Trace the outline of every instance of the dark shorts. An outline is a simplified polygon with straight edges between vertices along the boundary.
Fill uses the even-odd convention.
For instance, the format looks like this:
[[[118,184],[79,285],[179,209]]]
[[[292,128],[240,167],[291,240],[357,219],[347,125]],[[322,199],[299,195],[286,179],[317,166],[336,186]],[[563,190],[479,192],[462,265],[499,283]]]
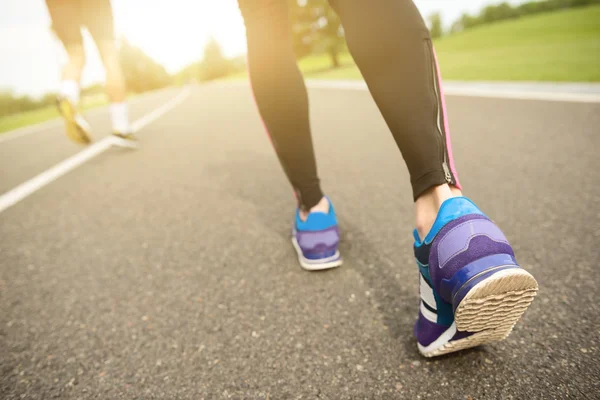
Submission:
[[[86,27],[96,42],[107,40],[114,40],[114,27],[112,9],[110,0],[46,0],[47,5],[52,22],[52,28],[58,37],[65,46],[83,44],[83,39],[81,33],[81,28]]]

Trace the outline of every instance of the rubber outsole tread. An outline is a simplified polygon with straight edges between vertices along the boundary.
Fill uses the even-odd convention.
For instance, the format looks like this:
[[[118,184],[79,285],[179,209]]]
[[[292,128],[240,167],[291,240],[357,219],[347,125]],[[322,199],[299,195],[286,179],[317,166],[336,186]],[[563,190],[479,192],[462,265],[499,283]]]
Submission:
[[[450,341],[439,348],[423,355],[427,357],[434,357],[503,340],[510,335],[515,325],[530,305],[538,291],[538,284],[531,274],[521,269],[512,269],[499,272],[490,276],[472,288],[462,300],[455,312],[455,320],[457,331],[472,332],[471,336],[461,339]]]
[[[484,280],[471,289],[456,309],[455,316],[456,327],[459,331],[476,332],[486,329],[491,329],[511,323],[515,324],[529,306],[537,292],[538,286],[532,275],[521,269],[514,269],[499,272]]]

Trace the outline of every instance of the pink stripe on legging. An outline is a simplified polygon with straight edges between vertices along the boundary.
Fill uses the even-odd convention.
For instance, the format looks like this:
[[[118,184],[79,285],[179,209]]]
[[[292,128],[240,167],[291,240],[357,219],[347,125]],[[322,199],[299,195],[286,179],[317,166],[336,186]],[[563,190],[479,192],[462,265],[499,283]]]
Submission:
[[[461,186],[459,182],[454,161],[451,143],[450,132],[448,118],[446,108],[444,92],[443,87],[441,74],[435,49],[433,49],[433,52],[438,80],[438,86],[439,88],[443,115],[444,129],[446,137],[446,142],[447,152],[449,159],[449,166],[454,177],[455,181],[455,186],[459,189],[461,189]]]

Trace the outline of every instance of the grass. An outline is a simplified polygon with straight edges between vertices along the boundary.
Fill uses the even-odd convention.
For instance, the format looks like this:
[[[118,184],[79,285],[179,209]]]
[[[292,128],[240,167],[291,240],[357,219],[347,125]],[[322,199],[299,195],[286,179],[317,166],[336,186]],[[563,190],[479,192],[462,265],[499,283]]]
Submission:
[[[0,133],[13,130],[21,127],[31,125],[49,120],[57,117],[58,113],[55,106],[48,106],[43,108],[2,117],[0,117]]]
[[[549,81],[600,82],[600,6],[594,6],[564,10],[481,26],[436,40],[435,45],[444,79],[456,80]],[[300,60],[300,67],[307,77],[322,79],[362,79],[359,71],[348,54],[344,54],[341,58],[345,66],[334,70],[325,68],[330,65],[327,56],[313,56]],[[246,74],[239,74],[233,78],[245,78]]]
[[[20,113],[2,117],[0,117],[0,133],[7,132],[22,127],[32,125],[50,120],[59,117],[59,115],[56,106],[53,105],[35,110]],[[106,96],[102,95],[96,95],[88,98],[83,98],[81,108],[84,111],[107,104]]]
[[[583,82],[600,81],[600,5],[531,16],[513,21],[507,21],[477,28],[439,40],[436,45],[444,75],[449,79],[482,80],[579,81]]]

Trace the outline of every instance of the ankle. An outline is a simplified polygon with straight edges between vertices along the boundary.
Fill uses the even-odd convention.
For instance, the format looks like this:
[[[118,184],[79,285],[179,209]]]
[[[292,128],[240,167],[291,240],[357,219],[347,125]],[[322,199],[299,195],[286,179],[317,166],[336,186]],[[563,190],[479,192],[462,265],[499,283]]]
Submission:
[[[123,133],[127,133],[130,131],[130,127],[128,111],[128,105],[124,102],[116,103],[112,102],[109,107],[109,110],[112,122],[113,130],[117,132]]]
[[[76,106],[79,102],[80,96],[80,90],[79,83],[74,80],[63,80],[60,85],[60,91],[59,89],[60,96],[67,99]]]
[[[455,186],[450,186],[451,191],[453,195],[453,197],[463,197],[462,190],[460,189]]]
[[[310,213],[317,212],[325,213],[325,214],[329,213],[330,205],[329,207],[329,202],[326,197],[322,197],[320,201],[314,206],[307,211],[301,209],[300,212],[300,217],[302,221],[306,221]]]
[[[415,202],[416,220],[416,228],[420,238],[423,240],[431,229],[437,217],[438,212],[442,204],[447,200],[454,197],[462,196],[462,192],[457,188],[444,184],[429,189],[420,196]]]

